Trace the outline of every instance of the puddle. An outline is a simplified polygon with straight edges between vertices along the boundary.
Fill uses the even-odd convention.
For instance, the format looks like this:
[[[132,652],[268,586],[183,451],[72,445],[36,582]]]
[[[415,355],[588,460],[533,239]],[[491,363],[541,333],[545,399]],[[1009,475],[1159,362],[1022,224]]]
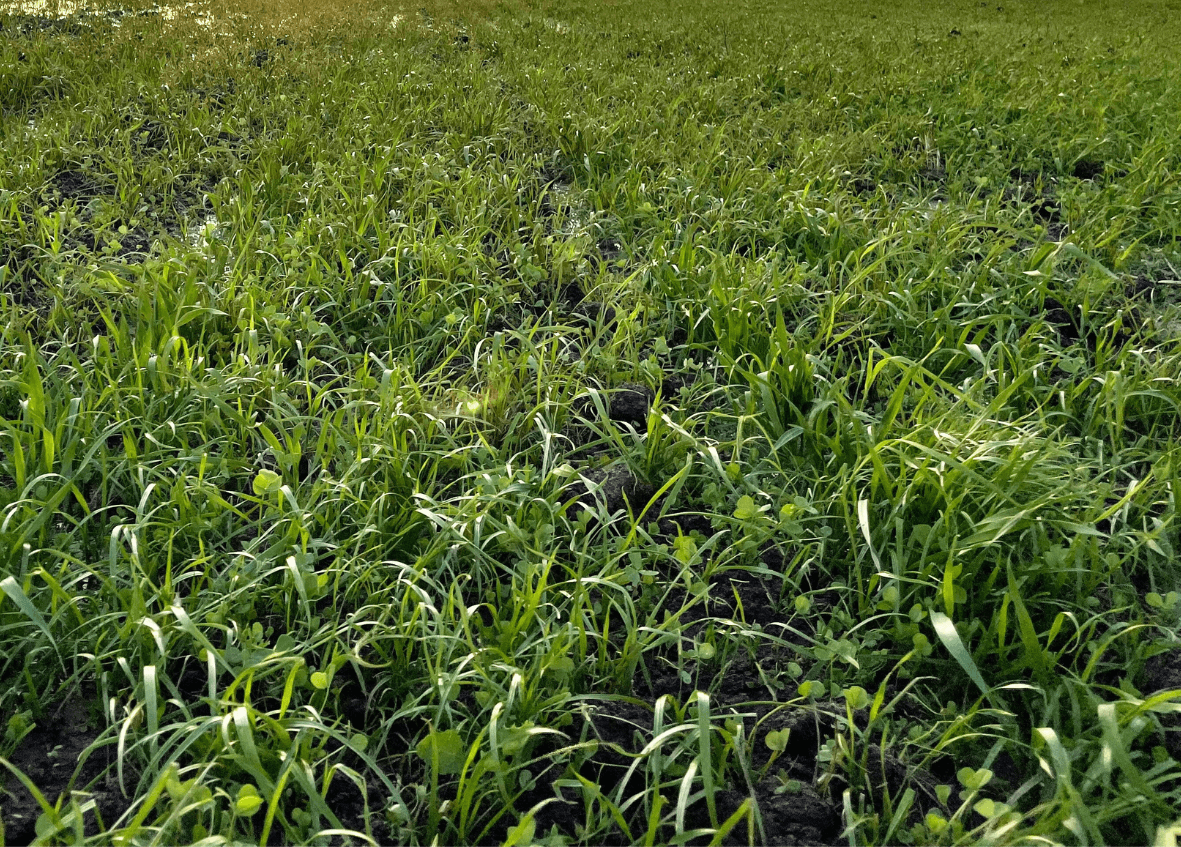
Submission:
[[[104,12],[93,10],[89,5],[71,0],[32,0],[32,2],[0,2],[0,14],[18,14],[39,17],[47,19],[61,19],[77,16],[85,16],[93,14],[105,15]]]
[[[19,17],[22,30],[37,29],[55,29],[94,22],[102,22],[116,28],[120,27],[126,20],[134,18],[153,18],[166,22],[186,21],[211,30],[216,19],[208,3],[195,0],[183,3],[159,4],[138,8],[104,7],[76,0],[0,0],[0,15],[11,15]]]
[[[188,229],[187,237],[190,247],[203,253],[210,254],[214,244],[225,236],[226,232],[225,228],[215,215],[207,215],[197,225]]]

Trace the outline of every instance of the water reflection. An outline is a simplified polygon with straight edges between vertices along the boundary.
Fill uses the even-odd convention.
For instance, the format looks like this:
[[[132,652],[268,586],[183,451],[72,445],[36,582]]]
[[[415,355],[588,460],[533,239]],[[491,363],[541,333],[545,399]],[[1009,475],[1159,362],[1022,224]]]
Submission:
[[[14,15],[38,21],[43,24],[75,22],[81,24],[91,21],[103,21],[117,28],[128,18],[154,18],[168,22],[184,20],[206,28],[212,27],[215,18],[207,3],[194,0],[182,3],[160,4],[137,8],[109,7],[98,6],[81,0],[0,0],[0,15]]]

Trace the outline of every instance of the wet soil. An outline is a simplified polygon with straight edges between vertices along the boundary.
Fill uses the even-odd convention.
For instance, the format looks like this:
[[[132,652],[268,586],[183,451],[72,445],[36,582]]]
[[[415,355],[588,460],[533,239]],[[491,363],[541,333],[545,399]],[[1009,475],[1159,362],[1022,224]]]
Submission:
[[[114,778],[105,774],[114,762],[113,748],[91,749],[102,732],[85,699],[77,698],[49,711],[20,742],[9,760],[35,784],[52,805],[66,791],[85,792],[95,803],[95,809],[85,815],[85,830],[90,835],[100,833],[99,818],[106,829],[129,805],[121,793]],[[36,837],[35,824],[42,811],[39,804],[20,782],[6,771],[1,805],[6,843],[13,845],[27,845]]]
[[[107,22],[103,17],[92,15],[82,15],[62,17],[29,14],[13,14],[0,16],[0,34],[12,38],[25,38],[40,34],[61,35],[78,37],[92,31],[92,24],[100,21]]]

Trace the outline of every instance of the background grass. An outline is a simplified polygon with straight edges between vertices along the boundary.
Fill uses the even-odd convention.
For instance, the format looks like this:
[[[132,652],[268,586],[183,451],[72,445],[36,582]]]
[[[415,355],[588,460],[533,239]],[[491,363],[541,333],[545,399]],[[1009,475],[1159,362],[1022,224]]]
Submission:
[[[289,4],[6,12],[0,16],[0,646],[0,756],[45,789],[40,807],[12,775],[4,823],[13,842],[526,843],[1151,843],[1180,817],[1177,539],[1181,83],[1177,2],[797,3],[511,2],[474,5]]]

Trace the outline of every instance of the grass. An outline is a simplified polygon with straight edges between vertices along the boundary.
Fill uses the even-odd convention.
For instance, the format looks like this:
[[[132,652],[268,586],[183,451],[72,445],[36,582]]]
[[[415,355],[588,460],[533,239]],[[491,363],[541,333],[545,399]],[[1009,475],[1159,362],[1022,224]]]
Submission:
[[[1175,843],[1181,814],[1178,521],[1181,336],[1181,73],[1172,57],[1181,32],[1175,2],[838,3],[506,3],[199,7],[139,13],[0,13],[0,702],[7,838],[14,843],[783,843],[914,844]]]

